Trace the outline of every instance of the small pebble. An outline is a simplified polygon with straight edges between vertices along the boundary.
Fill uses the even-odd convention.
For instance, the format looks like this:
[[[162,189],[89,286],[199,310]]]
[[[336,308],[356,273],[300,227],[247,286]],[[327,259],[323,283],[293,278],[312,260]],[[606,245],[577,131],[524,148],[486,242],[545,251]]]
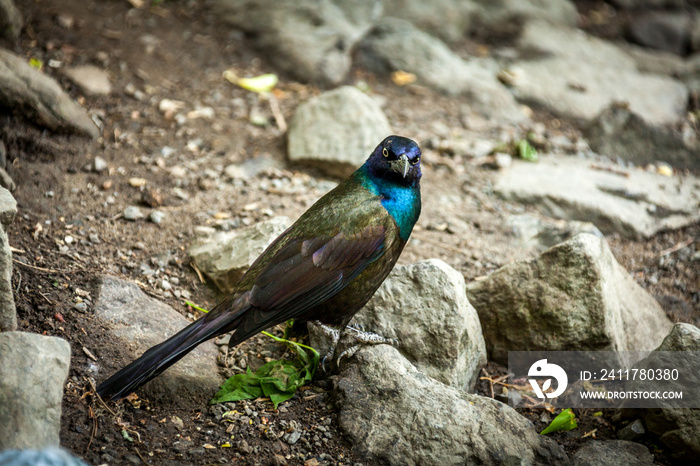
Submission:
[[[143,218],[144,216],[140,209],[138,207],[134,206],[128,206],[123,212],[123,216],[125,220],[134,221]]]
[[[153,210],[149,215],[149,220],[154,223],[157,224],[161,224],[165,217],[165,213],[162,213],[164,212],[157,210]]]
[[[100,173],[107,170],[108,168],[107,162],[101,157],[100,156],[96,156],[93,161],[92,168],[94,172]]]

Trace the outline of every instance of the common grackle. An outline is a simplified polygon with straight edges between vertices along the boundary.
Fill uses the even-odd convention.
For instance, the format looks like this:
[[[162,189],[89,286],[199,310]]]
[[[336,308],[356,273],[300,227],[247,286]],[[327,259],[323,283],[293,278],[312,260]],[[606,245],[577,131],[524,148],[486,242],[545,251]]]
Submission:
[[[167,340],[147,350],[143,355],[102,383],[96,391],[102,398],[116,400],[126,396],[167,369],[199,344],[214,337],[233,331],[229,345],[239,344],[260,331],[293,318],[296,324],[311,321],[334,333],[335,341],[354,315],[372,296],[394,266],[410,235],[421,210],[420,185],[420,149],[414,141],[400,136],[388,136],[371,154],[366,162],[347,179],[320,199],[262,253],[236,285],[235,290],[208,313]],[[384,339],[368,338],[376,342]]]

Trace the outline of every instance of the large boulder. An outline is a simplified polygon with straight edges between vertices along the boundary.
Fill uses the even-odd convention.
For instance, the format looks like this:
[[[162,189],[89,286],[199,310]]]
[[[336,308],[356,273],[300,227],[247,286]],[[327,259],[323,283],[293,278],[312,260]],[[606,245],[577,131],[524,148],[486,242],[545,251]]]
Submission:
[[[17,326],[16,309],[13,295],[12,282],[12,253],[10,249],[7,233],[8,226],[14,221],[17,210],[17,205],[15,200],[7,189],[0,187],[0,331],[8,331],[15,330]]]
[[[418,29],[408,22],[397,18],[383,18],[358,45],[358,63],[379,74],[387,74],[394,71],[402,71],[414,73],[417,77],[417,83],[430,87],[448,95],[466,94],[470,99],[470,105],[480,115],[500,120],[513,121],[522,121],[524,116],[512,95],[496,78],[497,68],[495,64],[484,59],[463,60],[438,39]]]
[[[673,124],[685,114],[689,92],[682,83],[669,77],[638,72],[633,59],[615,44],[588,35],[577,29],[560,27],[541,21],[529,21],[517,45],[523,57],[513,63],[511,69],[513,77],[510,81],[517,99],[538,104],[560,115],[590,121],[615,101],[628,101],[631,110],[652,125]]]
[[[148,296],[135,284],[105,274],[101,279],[98,299],[95,308],[96,317],[102,320],[116,340],[120,341],[128,356],[134,359],[140,356],[148,349],[180,331],[191,322],[168,305]],[[222,380],[220,376],[217,363],[218,350],[212,340],[201,344],[176,364],[140,389],[140,393],[160,401],[174,400],[187,396],[195,396],[200,399],[215,394]]]
[[[216,0],[216,6],[219,17],[224,21],[250,34],[257,46],[265,52],[275,67],[288,72],[301,80],[335,85],[343,81],[349,72],[351,64],[351,52],[355,44],[370,27],[372,21],[381,14],[382,6],[380,2],[325,0]]]
[[[506,464],[564,464],[567,460],[564,450],[552,440],[538,434],[530,422],[510,407],[495,400],[448,387],[421,372],[391,346],[380,345],[361,349],[344,367],[336,382],[336,392],[340,409],[339,418],[340,427],[352,442],[354,451],[367,458],[372,464],[382,462],[391,465],[459,464],[501,465]]]
[[[331,175],[342,177],[347,176],[364,163],[374,148],[385,138],[391,134],[391,128],[387,119],[377,102],[355,87],[344,86],[315,97],[299,106],[292,117],[288,134],[288,156],[290,161],[312,165]]]
[[[1,332],[0,337],[0,433],[0,450],[41,448],[59,445],[60,422],[64,383],[68,375],[70,360],[70,346],[67,341],[59,338],[21,332]]]
[[[467,295],[479,314],[490,359],[506,364],[509,351],[540,351],[595,350],[638,351],[651,350],[658,346],[673,325],[659,305],[630,275],[614,258],[605,240],[589,234],[581,234],[552,248],[533,260],[509,264],[492,273],[485,279],[467,284]]]
[[[620,411],[624,418],[630,419],[641,418],[648,434],[657,439],[676,461],[687,464],[700,461],[700,409],[674,407],[674,400],[660,400],[657,407],[646,409],[624,409]],[[671,369],[677,369],[681,374],[679,381],[659,382],[656,388],[668,391],[682,391],[684,396],[694,393],[700,383],[700,373],[696,370],[700,364],[700,329],[691,324],[677,323],[655,351],[689,352],[685,355],[670,359],[674,365]],[[667,356],[650,355],[648,360],[653,362],[649,367],[645,358],[636,367],[657,369]],[[632,382],[626,386],[626,390],[635,390],[636,383]],[[694,400],[677,400],[686,406]]]
[[[227,232],[219,232],[208,237],[195,241],[189,250],[189,254],[197,268],[211,279],[222,292],[227,293],[231,292],[240,279],[262,252],[282,233],[291,225],[290,219],[284,216],[280,216],[240,229]]]
[[[367,329],[386,337],[399,340],[399,350],[417,369],[441,382],[463,390],[473,390],[481,369],[486,363],[486,349],[477,312],[469,302],[465,293],[465,284],[463,275],[439,259],[430,259],[406,266],[396,267],[364,308],[354,317],[354,322],[361,324]]]
[[[99,134],[98,128],[85,111],[64,92],[55,80],[40,71],[33,68],[22,58],[8,51],[0,49],[0,107],[12,109],[41,126],[54,131],[72,132],[96,138]]]
[[[624,236],[637,239],[650,237],[662,230],[675,229],[695,223],[700,219],[700,179],[690,174],[682,174],[670,177],[644,171],[623,169],[619,165],[604,163],[593,164],[588,160],[572,157],[559,157],[549,156],[540,158],[540,163],[516,162],[508,169],[500,173],[495,186],[495,191],[506,199],[536,206],[546,215],[561,219],[591,222],[605,234],[617,233]]]

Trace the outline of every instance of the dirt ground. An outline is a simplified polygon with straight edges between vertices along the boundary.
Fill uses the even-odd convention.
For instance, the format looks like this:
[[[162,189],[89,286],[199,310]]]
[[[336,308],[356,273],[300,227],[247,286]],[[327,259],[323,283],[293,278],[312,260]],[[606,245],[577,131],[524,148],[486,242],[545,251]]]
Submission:
[[[269,107],[254,95],[221,79],[222,72],[233,67],[241,77],[276,71],[243,35],[230,30],[199,0],[167,2],[150,9],[133,9],[127,1],[36,0],[18,3],[28,25],[18,44],[3,44],[23,57],[60,62],[62,67],[92,63],[108,71],[115,91],[108,97],[86,97],[52,66],[43,67],[105,125],[98,141],[45,132],[23,121],[20,115],[1,115],[0,136],[8,148],[8,171],[17,184],[18,217],[9,230],[10,245],[16,249],[13,278],[20,330],[58,336],[70,341],[73,357],[63,405],[61,444],[91,464],[202,464],[235,462],[241,464],[355,464],[365,461],[353,452],[338,430],[329,377],[321,377],[276,411],[268,401],[259,400],[209,408],[210,393],[195,399],[182,398],[165,405],[139,399],[104,406],[92,398],[93,385],[130,361],[130,357],[92,315],[98,277],[105,272],[130,280],[191,318],[194,311],[184,304],[183,295],[204,307],[212,307],[220,297],[210,285],[202,284],[191,266],[186,252],[198,226],[213,226],[238,219],[252,223],[276,214],[295,218],[332,185],[320,173],[285,162],[285,138],[274,123],[262,127],[251,124],[247,115],[254,110],[273,122]],[[492,195],[493,170],[474,161],[424,149],[423,215],[399,263],[438,257],[463,273],[468,282],[510,262],[533,257],[536,251],[521,246],[505,222],[509,215],[526,212],[537,215],[533,208],[507,203]],[[616,257],[661,304],[673,320],[700,324],[700,277],[696,261],[661,259],[662,251],[693,239],[685,255],[695,253],[700,235],[698,225],[635,242],[614,236],[607,238]],[[443,97],[418,86],[403,88],[356,68],[347,84],[363,83],[386,100],[384,110],[396,132],[423,142],[447,128],[464,128],[466,99]],[[582,436],[594,429],[596,438],[616,438],[610,412],[599,418],[581,410],[579,430],[554,435],[571,453],[583,442]],[[298,104],[325,89],[299,83],[282,73],[277,96],[287,122]],[[278,166],[244,182],[232,182],[221,174],[224,166],[268,154]],[[182,124],[157,109],[160,101],[167,98],[185,102],[185,113],[207,105],[216,115],[213,120],[189,118]],[[277,355],[280,349],[258,336],[239,349],[233,360],[262,358]],[[147,212],[157,203],[167,218],[159,225],[144,219],[132,222],[121,217],[126,206],[137,205]],[[551,130],[576,138],[575,126],[536,111],[534,116]],[[89,168],[96,155],[106,159],[109,169],[98,174]],[[300,429],[304,434],[294,446],[284,441],[282,435]],[[540,412],[523,412],[541,429],[546,426]],[[178,293],[161,289],[162,277],[167,277]],[[463,49],[488,50],[488,45],[468,42]],[[480,393],[491,396],[487,381],[479,385]],[[666,453],[650,446],[662,464]],[[503,373],[503,369],[489,364],[489,374]],[[481,137],[503,137],[500,129]],[[146,179],[144,187],[132,178]],[[88,311],[75,304],[85,302]]]

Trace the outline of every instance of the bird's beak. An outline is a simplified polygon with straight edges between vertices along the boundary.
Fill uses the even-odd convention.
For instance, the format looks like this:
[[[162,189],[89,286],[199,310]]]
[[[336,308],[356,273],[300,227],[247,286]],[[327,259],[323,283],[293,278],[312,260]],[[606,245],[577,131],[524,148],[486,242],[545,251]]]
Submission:
[[[401,176],[405,178],[410,168],[410,165],[406,154],[402,154],[399,159],[391,162],[391,168],[396,172],[403,175]]]

